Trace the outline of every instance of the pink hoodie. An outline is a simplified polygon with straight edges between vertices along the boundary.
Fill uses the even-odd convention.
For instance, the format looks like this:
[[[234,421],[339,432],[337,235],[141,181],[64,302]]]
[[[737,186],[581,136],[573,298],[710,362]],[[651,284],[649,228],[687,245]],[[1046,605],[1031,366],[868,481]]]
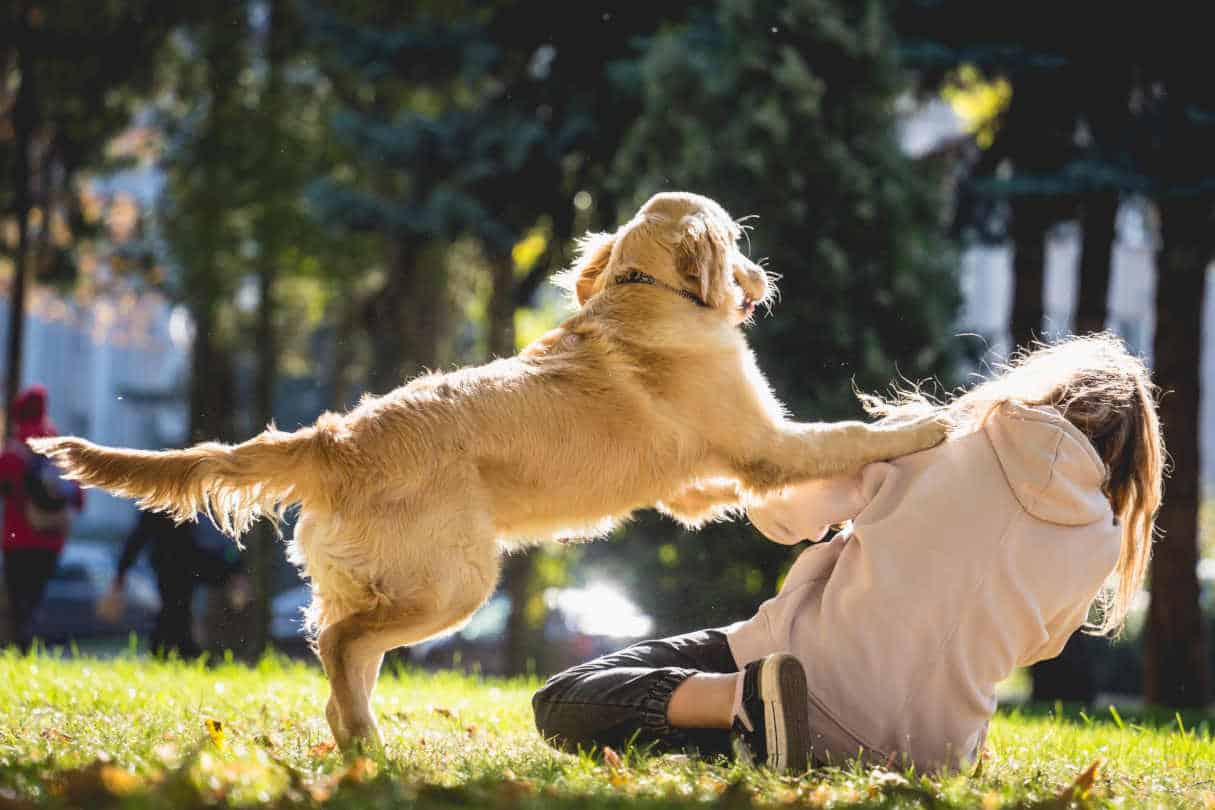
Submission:
[[[1093,599],[1118,562],[1121,535],[1101,487],[1106,470],[1088,439],[1054,408],[1001,405],[983,429],[894,462],[869,465],[857,477],[830,479],[796,487],[750,511],[751,521],[773,541],[790,544],[822,536],[829,525],[852,519],[852,526],[828,543],[805,550],[792,566],[778,595],[762,605],[757,615],[728,629],[730,647],[739,666],[776,651],[794,652],[807,670],[815,762],[838,762],[862,752],[868,761],[901,765],[907,760],[922,770],[962,767],[975,757],[996,706],[995,686],[1016,668],[1057,655],[1070,635],[1084,622]]]

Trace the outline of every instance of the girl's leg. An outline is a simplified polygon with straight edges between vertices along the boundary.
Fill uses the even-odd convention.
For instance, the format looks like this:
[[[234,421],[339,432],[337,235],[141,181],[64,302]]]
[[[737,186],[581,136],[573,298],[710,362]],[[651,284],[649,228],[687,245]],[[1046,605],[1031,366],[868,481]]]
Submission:
[[[729,713],[738,671],[724,634],[718,630],[704,630],[680,636],[640,643],[557,674],[532,698],[538,731],[555,746],[567,750],[623,746],[631,742],[665,751],[696,749],[706,755],[731,753],[729,722],[718,727],[718,710],[712,711],[711,724],[703,728],[692,704],[700,698],[715,702],[724,695],[724,712]],[[673,695],[678,690],[683,694],[674,704],[675,716],[669,716]],[[725,677],[705,679],[695,676],[710,673]]]
[[[733,726],[735,710],[734,704],[740,673],[716,673],[702,672],[693,675],[682,682],[672,693],[667,709],[667,720],[672,727],[690,729],[729,729]]]

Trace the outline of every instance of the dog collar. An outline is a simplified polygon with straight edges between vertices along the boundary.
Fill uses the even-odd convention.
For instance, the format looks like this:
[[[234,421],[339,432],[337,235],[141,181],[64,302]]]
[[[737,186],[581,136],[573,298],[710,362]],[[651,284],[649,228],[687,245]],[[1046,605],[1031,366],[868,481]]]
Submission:
[[[675,287],[667,284],[646,273],[636,270],[631,270],[626,273],[618,274],[614,280],[616,284],[644,284],[661,287],[671,291],[691,301],[704,308],[709,308],[709,305],[698,296],[688,290]]]

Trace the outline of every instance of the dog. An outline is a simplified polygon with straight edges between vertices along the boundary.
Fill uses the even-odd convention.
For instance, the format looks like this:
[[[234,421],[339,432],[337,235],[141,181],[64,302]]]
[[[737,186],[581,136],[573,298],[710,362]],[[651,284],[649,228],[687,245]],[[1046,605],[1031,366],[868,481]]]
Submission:
[[[637,509],[654,506],[690,527],[738,513],[748,500],[804,480],[853,472],[866,464],[922,450],[943,440],[947,426],[934,418],[897,424],[791,422],[761,373],[740,329],[775,292],[766,272],[739,251],[740,226],[714,200],[688,193],[660,193],[614,233],[591,234],[581,241],[575,263],[559,279],[580,307],[569,319],[514,356],[476,367],[422,376],[383,396],[366,398],[347,414],[324,413],[314,425],[289,433],[271,428],[238,446],[210,443],[162,452],[104,448],[74,437],[31,440],[31,447],[55,460],[70,477],[186,521],[205,511],[222,531],[237,539],[262,515],[279,521],[288,507],[300,508],[288,554],[311,582],[313,597],[306,619],[331,688],[325,716],[340,746],[381,742],[369,703],[385,651],[452,631],[466,622],[497,586],[501,555],[545,539],[588,539],[602,536]]]

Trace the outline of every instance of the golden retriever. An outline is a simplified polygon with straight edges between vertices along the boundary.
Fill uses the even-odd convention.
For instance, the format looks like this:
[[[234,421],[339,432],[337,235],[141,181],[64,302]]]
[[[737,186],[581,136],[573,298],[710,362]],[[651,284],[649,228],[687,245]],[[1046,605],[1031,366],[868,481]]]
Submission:
[[[77,481],[138,500],[139,506],[191,521],[201,510],[236,539],[262,514],[277,520],[291,504],[301,507],[289,554],[311,581],[314,597],[307,617],[332,690],[325,713],[338,744],[380,741],[369,703],[384,652],[450,631],[465,622],[496,587],[500,554],[543,540],[600,537],[636,509],[653,506],[690,526],[730,514],[745,498],[927,448],[944,438],[945,426],[934,419],[891,425],[859,423],[801,424],[790,421],[758,369],[740,328],[772,293],[768,276],[738,250],[739,227],[715,201],[689,193],[661,193],[614,233],[586,236],[575,265],[562,276],[580,308],[571,318],[512,358],[417,379],[381,397],[368,397],[347,414],[324,413],[313,426],[287,433],[271,428],[239,446],[209,443],[163,452],[103,448],[78,438],[38,439],[30,446],[54,459]]]

